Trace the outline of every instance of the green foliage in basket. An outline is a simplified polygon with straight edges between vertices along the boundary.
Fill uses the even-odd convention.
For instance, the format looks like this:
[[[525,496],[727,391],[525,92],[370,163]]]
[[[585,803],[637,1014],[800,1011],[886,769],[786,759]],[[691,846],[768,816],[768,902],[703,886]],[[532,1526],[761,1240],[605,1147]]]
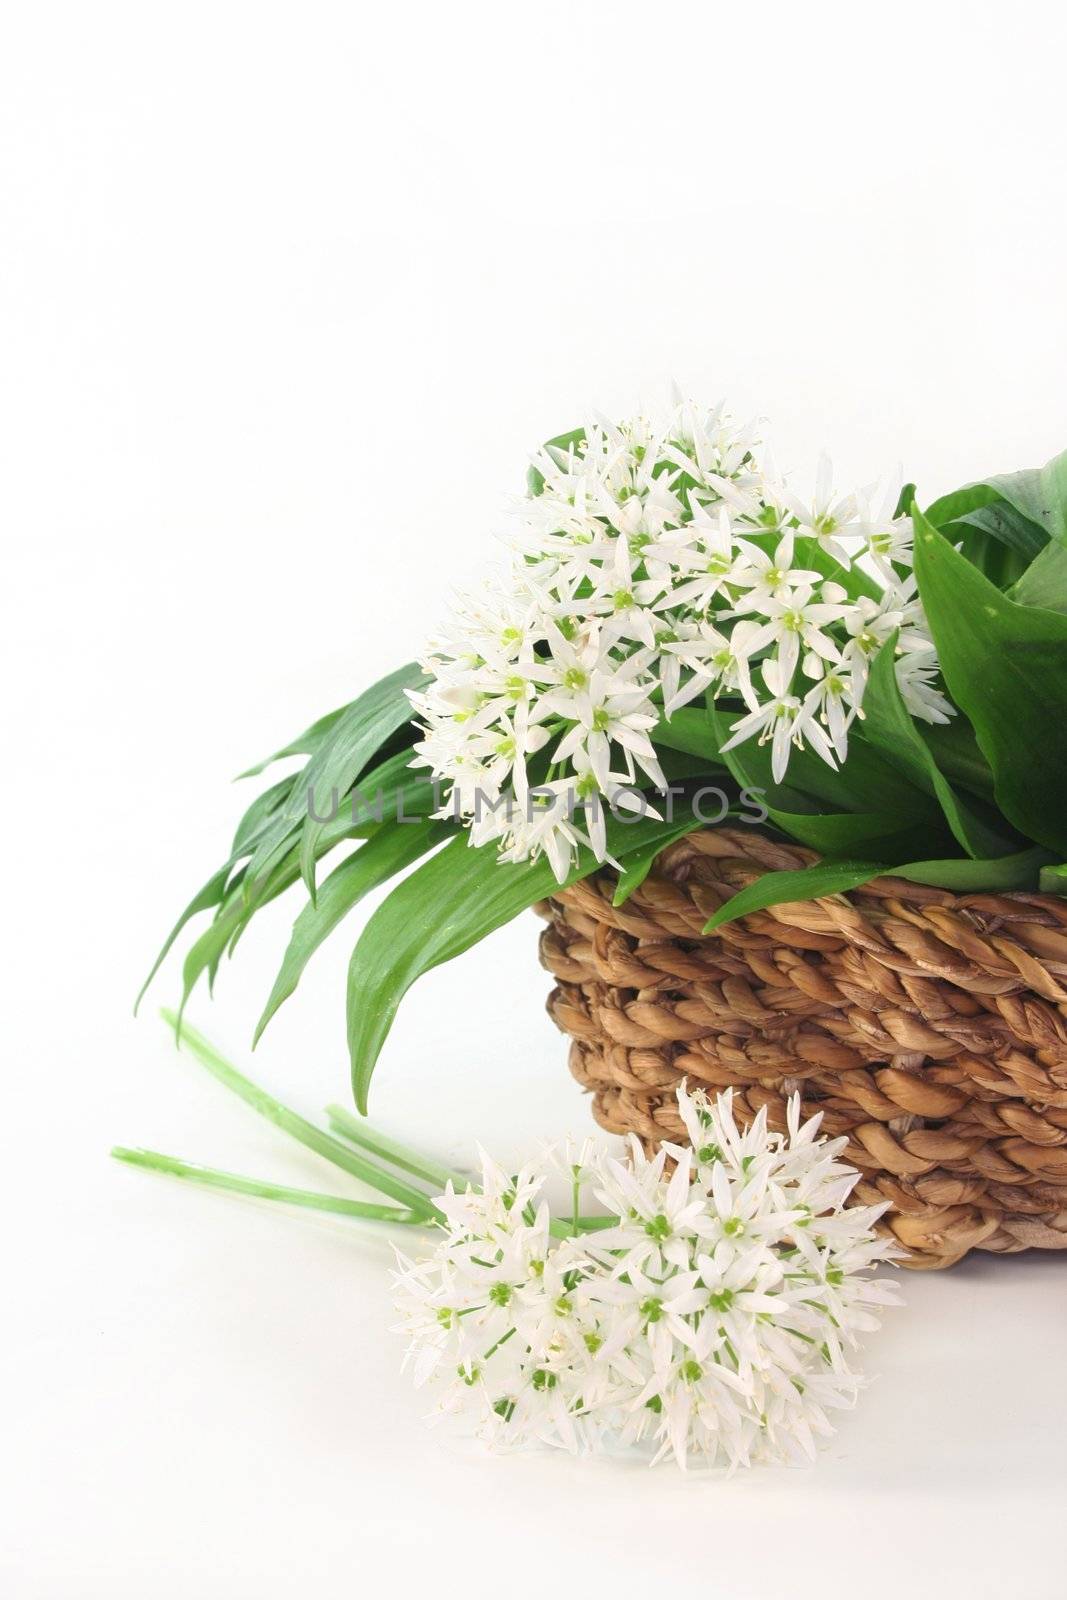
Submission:
[[[984,479],[919,508],[911,485],[900,495],[836,494],[823,461],[811,499],[801,501],[762,459],[755,432],[683,404],[664,422],[595,423],[552,441],[534,457],[509,568],[462,604],[420,663],[398,668],[244,775],[257,776],[278,761],[302,763],[257,796],[240,821],[227,859],[192,899],[169,935],[149,980],[192,918],[209,916],[183,960],[183,1006],[203,977],[210,984],[258,910],[291,888],[303,896],[256,1038],[296,987],[308,961],[366,895],[399,878],[354,942],[347,985],[348,1036],[356,1102],[365,1111],[370,1078],[403,994],[422,973],[458,955],[542,897],[607,865],[617,872],[616,903],[637,889],[665,845],[709,821],[755,822],[820,854],[813,867],[761,876],[718,909],[707,929],[774,904],[848,891],[885,872],[963,893],[1067,888],[1067,452],[1040,469]]]

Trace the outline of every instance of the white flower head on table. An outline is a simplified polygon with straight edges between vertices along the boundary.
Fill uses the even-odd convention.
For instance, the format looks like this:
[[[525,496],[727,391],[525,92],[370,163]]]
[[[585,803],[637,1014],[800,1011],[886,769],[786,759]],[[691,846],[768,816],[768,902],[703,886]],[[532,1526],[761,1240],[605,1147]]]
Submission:
[[[512,1176],[483,1156],[481,1189],[449,1190],[437,1200],[447,1231],[431,1256],[416,1262],[401,1256],[395,1286],[415,1380],[440,1386],[440,1410],[470,1412],[490,1439],[504,1445],[542,1444],[579,1452],[615,1445],[645,1446],[653,1459],[737,1467],[812,1457],[817,1440],[833,1433],[828,1413],[852,1404],[863,1380],[852,1365],[862,1335],[878,1327],[877,1309],[897,1303],[896,1285],[869,1275],[897,1251],[873,1229],[886,1207],[845,1206],[859,1173],[838,1159],[847,1141],[818,1139],[819,1115],[802,1124],[799,1097],[792,1097],[786,1134],[770,1133],[762,1110],[745,1132],[736,1125],[729,1091],[714,1102],[680,1087],[677,1100],[693,1149],[667,1145],[651,1160],[633,1139],[625,1162],[592,1148],[564,1160],[574,1191],[574,1227],[553,1226],[544,1191],[559,1158],[552,1154]],[[580,1217],[579,1193],[590,1186],[607,1214],[594,1231]]]
[[[423,665],[433,682],[411,698],[425,730],[417,755],[450,790],[445,814],[468,819],[475,844],[496,839],[505,861],[547,855],[562,882],[582,845],[609,859],[594,800],[627,785],[665,787],[650,731],[700,695],[735,700],[731,742],[771,741],[775,783],[785,776],[792,750],[807,746],[832,767],[846,759],[849,727],[861,711],[870,659],[896,631],[900,695],[914,716],[930,722],[946,722],[951,709],[937,686],[937,658],[911,578],[911,522],[894,514],[895,495],[835,490],[830,462],[821,459],[811,500],[800,499],[778,476],[753,427],[738,427],[724,411],[680,402],[659,426],[643,415],[618,424],[598,417],[568,444],[544,447],[534,459],[537,488],[522,501],[508,570],[481,595],[459,600],[446,633],[430,643]],[[878,575],[850,593],[834,579],[855,570]],[[536,782],[528,763],[541,756]]]

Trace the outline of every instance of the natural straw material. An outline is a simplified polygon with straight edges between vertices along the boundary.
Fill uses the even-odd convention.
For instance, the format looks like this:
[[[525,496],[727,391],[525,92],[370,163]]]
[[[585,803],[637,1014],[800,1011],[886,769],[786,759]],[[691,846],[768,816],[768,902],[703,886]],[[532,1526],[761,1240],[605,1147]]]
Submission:
[[[620,908],[611,906],[616,875],[604,870],[543,901],[542,962],[557,979],[548,1011],[571,1040],[570,1066],[578,1081],[593,1091],[595,1119],[612,1133],[637,1133],[646,1146],[686,1139],[674,1096],[681,1079],[717,1090],[732,1087],[739,1122],[767,1106],[771,1127],[783,1128],[786,1097],[799,1089],[805,1115],[822,1108],[824,1133],[849,1136],[846,1158],[863,1174],[854,1196],[860,1202],[892,1201],[886,1223],[909,1253],[906,1265],[928,1269],[951,1265],[971,1250],[1067,1249],[1067,899],[1028,893],[960,895],[886,876],[846,895],[774,906],[702,935],[703,924],[729,896],[768,870],[799,868],[818,858],[808,850],[771,841],[749,828],[696,831],[662,852],[647,879]]]

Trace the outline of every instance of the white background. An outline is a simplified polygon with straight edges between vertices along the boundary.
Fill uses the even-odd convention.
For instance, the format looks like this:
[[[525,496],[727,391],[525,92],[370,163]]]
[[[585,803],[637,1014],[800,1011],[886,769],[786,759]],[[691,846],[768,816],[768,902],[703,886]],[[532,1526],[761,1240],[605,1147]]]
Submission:
[[[665,5],[662,4],[10,6],[0,38],[0,474],[6,778],[3,1058],[3,1564],[11,1597],[275,1596],[689,1593],[723,1597],[1062,1594],[1067,1259],[984,1259],[905,1283],[909,1303],[870,1349],[877,1382],[816,1469],[722,1481],[536,1456],[500,1460],[425,1428],[389,1329],[384,1234],[200,1192],[109,1163],[116,1139],[318,1187],[335,1181],[170,1049],[152,1008],[135,1025],[129,1002],[164,926],[219,859],[242,803],[230,776],[417,649],[451,586],[478,571],[530,449],[595,406],[620,412],[666,397],[668,381],[769,417],[781,465],[803,468],[825,444],[851,480],[903,466],[927,497],[988,471],[1038,463],[1067,443],[1064,26],[1050,6]],[[544,1005],[529,916],[415,990],[386,1049],[371,1105],[384,1127],[457,1157],[478,1137],[505,1156],[587,1122]],[[342,936],[320,956],[256,1055],[258,1075],[307,1110],[346,1096]],[[247,941],[194,1019],[242,1060],[292,913],[285,903]],[[154,998],[177,993],[171,965]]]

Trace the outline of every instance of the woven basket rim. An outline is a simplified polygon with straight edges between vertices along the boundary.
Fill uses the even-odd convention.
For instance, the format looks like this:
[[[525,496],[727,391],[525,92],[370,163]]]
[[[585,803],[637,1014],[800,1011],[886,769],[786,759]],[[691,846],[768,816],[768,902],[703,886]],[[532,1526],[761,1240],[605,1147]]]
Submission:
[[[821,1107],[826,1132],[848,1137],[846,1156],[861,1172],[857,1200],[892,1202],[887,1224],[916,1266],[947,1266],[972,1250],[1067,1249],[1067,900],[1034,891],[958,893],[886,875],[851,891],[754,911],[704,936],[704,922],[730,895],[765,872],[809,865],[818,853],[746,826],[697,829],[661,852],[641,886],[618,908],[612,902],[618,875],[609,867],[551,895],[539,908],[550,924],[542,935],[542,960],[558,980],[548,1010],[571,1041],[571,1068],[594,1097],[594,1115],[610,1132],[636,1132],[648,1146],[685,1137],[673,1095],[683,1076],[710,1089],[732,1087],[742,1120],[766,1106],[770,1120],[784,1125],[785,1098],[800,1091],[806,1114]]]

